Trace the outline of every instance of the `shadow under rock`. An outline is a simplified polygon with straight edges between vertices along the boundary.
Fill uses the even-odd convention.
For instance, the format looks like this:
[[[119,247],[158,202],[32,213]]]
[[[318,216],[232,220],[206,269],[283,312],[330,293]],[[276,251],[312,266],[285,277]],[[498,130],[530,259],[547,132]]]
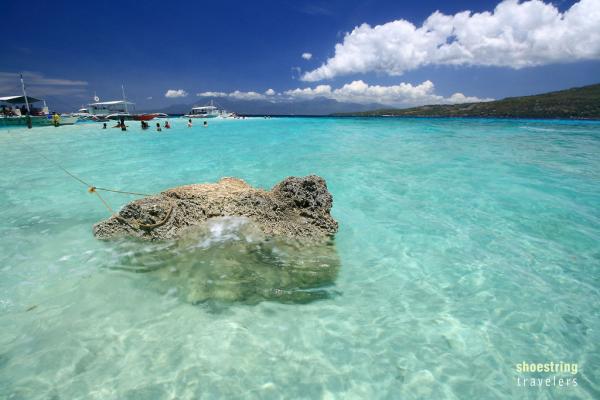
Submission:
[[[341,265],[333,239],[317,244],[267,237],[245,217],[221,217],[211,219],[207,223],[189,230],[180,238],[172,241],[152,242],[123,239],[107,243],[116,254],[109,268],[145,274],[149,279],[149,285],[160,293],[175,296],[183,301],[194,304],[211,302],[257,304],[264,300],[300,304],[329,298],[337,293],[332,289]]]

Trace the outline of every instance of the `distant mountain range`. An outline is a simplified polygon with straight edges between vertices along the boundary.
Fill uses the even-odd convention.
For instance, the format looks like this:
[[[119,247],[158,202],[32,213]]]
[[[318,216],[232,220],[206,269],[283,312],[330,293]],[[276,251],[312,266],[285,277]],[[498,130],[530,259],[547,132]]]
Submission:
[[[343,116],[386,116],[409,117],[469,117],[512,118],[554,118],[577,119],[600,119],[600,83],[587,86],[565,90],[529,96],[505,98],[497,101],[448,105],[431,105],[402,109],[376,108],[369,111],[358,109],[353,112],[342,112],[332,114]]]
[[[381,104],[368,104],[346,103],[339,102],[335,100],[323,98],[318,98],[310,100],[296,101],[283,101],[273,102],[266,100],[239,100],[227,98],[216,98],[214,100],[217,105],[229,111],[237,112],[238,114],[249,115],[328,115],[334,113],[339,113],[353,111],[365,111],[383,107],[386,107]],[[192,104],[176,104],[160,109],[144,110],[140,112],[160,112],[168,114],[181,114],[188,113],[193,105],[203,105],[209,103],[210,98],[203,98]]]

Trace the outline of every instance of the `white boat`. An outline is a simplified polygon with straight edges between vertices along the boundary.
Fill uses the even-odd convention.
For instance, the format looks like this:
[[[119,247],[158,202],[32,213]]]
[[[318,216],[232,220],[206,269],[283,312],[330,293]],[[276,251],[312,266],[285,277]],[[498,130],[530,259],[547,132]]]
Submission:
[[[233,119],[237,118],[237,114],[233,113],[235,112],[231,112],[224,110],[220,110],[220,118],[227,119]]]
[[[219,117],[221,114],[218,108],[212,105],[207,106],[201,106],[193,107],[190,112],[183,117],[190,118],[201,118],[206,119]]]
[[[108,116],[114,117],[115,116],[121,116],[126,117],[130,115],[128,108],[129,105],[133,105],[135,104],[124,100],[114,100],[116,101],[97,102],[89,104],[87,109],[90,115],[90,119],[101,121],[108,120]]]
[[[89,112],[87,108],[82,106],[77,112],[69,114],[67,115],[76,117],[81,121],[91,120],[92,116]]]
[[[209,105],[201,106],[194,106],[189,113],[184,115],[185,118],[200,118],[204,119],[211,118],[219,118],[223,119],[230,118],[235,118],[236,114],[225,110],[219,107],[215,106],[214,101],[213,103],[212,99]]]
[[[94,99],[96,102],[88,105],[88,110],[91,116],[92,115],[91,119],[95,121],[122,120],[126,120],[147,121],[156,118],[157,114],[153,113],[135,114],[130,112],[130,107],[135,108],[135,104],[126,100],[124,85],[122,86],[123,98],[122,100],[100,102],[98,97],[95,94]]]
[[[67,114],[61,114],[60,117],[59,121],[59,125],[72,125],[79,121],[81,119],[77,116],[75,116]]]

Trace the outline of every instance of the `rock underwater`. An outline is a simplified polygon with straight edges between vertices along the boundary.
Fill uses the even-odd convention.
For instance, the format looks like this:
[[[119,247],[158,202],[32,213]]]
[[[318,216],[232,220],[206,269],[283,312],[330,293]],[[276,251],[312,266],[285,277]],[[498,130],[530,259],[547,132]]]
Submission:
[[[334,285],[340,262],[333,240],[339,224],[331,217],[332,197],[323,178],[313,175],[305,177],[288,177],[268,191],[253,188],[242,180],[234,178],[224,178],[215,184],[201,184],[178,187],[128,204],[116,215],[94,225],[94,236],[103,239],[119,239],[112,242],[117,253],[117,268],[112,257],[111,267],[136,272],[144,272],[152,277],[150,285],[163,294],[175,296],[186,302],[201,303],[210,301],[256,303],[267,300],[289,303],[303,303],[330,297],[332,293],[327,287]]]

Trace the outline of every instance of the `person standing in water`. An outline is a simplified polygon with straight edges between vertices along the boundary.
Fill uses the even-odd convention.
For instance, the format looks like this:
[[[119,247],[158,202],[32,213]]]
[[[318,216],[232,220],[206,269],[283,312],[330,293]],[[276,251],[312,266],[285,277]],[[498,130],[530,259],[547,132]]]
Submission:
[[[156,126],[158,132],[162,131],[159,121],[158,123],[157,121]]]
[[[192,126],[192,120],[190,119],[188,119],[188,125],[187,123],[188,128],[191,128]]]
[[[166,121],[164,125],[165,129],[170,129],[170,125],[168,121]]]
[[[208,122],[206,121],[204,121],[203,124],[204,127],[208,127]]]
[[[57,127],[60,125],[60,115],[55,112],[53,112],[53,114],[52,118],[54,126]]]
[[[105,123],[103,123],[103,128],[101,129],[107,129],[107,124]]]

